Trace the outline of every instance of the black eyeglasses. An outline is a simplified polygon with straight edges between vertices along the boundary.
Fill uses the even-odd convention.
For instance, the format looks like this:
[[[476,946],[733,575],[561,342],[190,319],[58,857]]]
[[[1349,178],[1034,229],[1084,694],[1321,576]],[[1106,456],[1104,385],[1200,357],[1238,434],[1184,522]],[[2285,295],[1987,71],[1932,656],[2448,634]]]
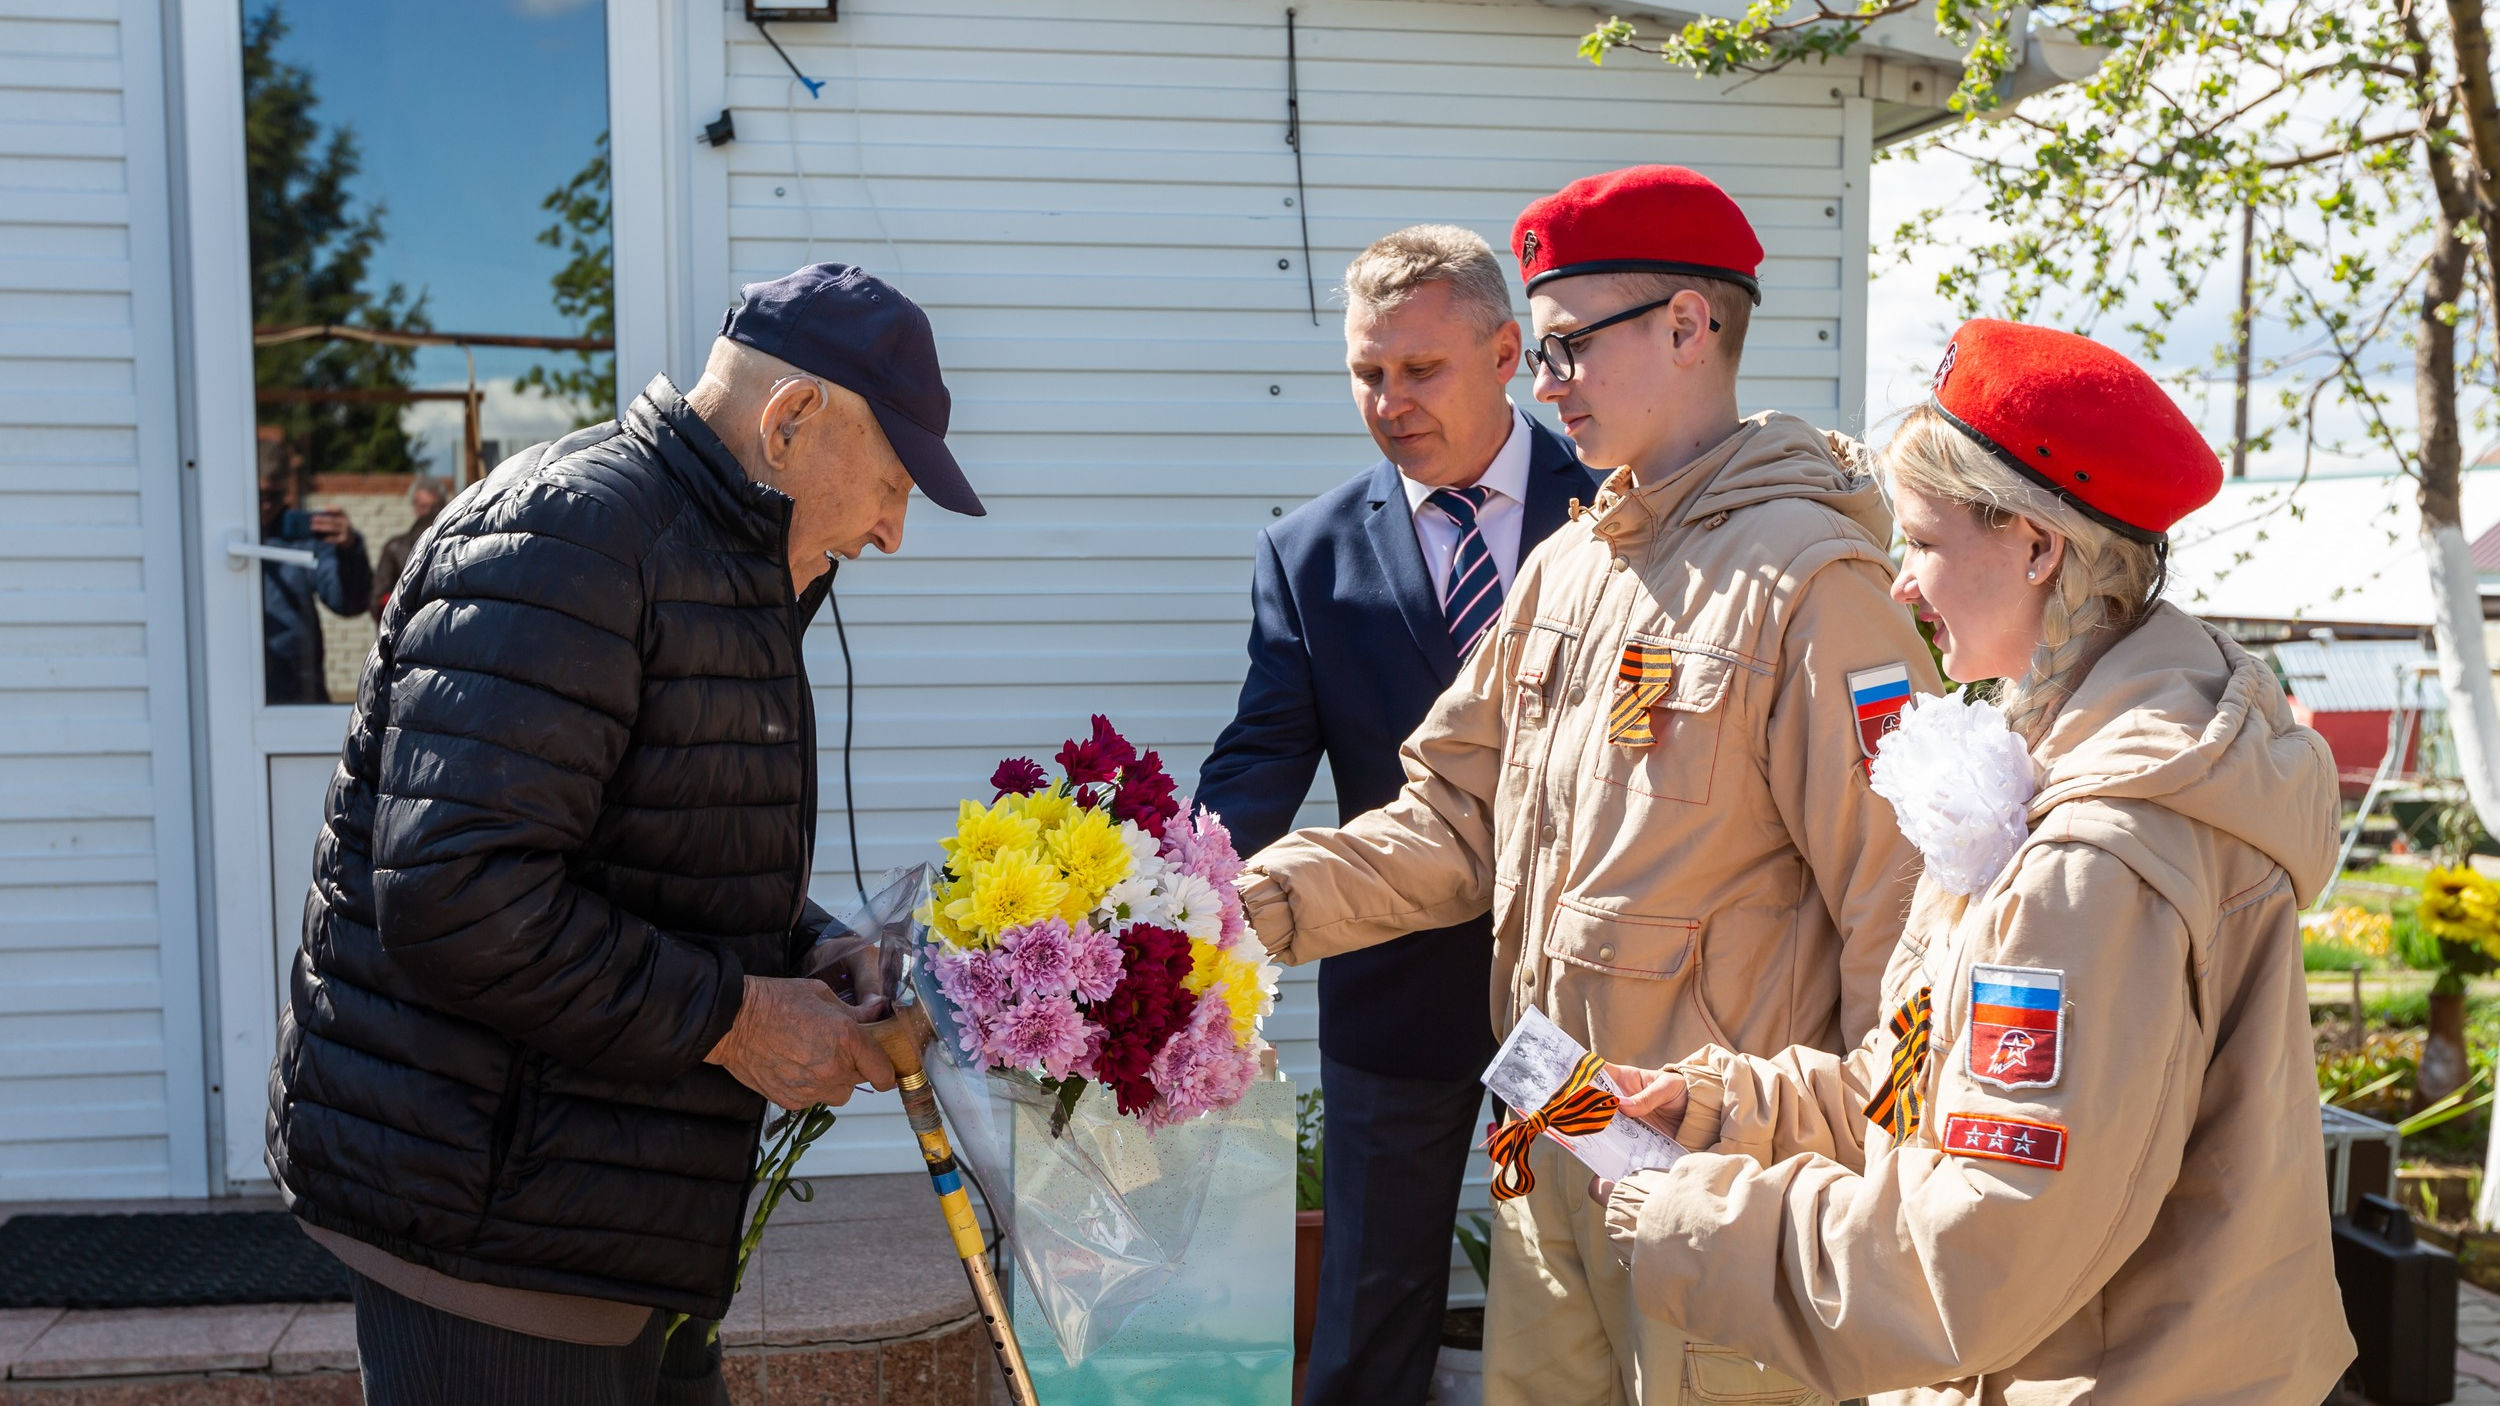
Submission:
[[[1686,289],[1678,294],[1634,307],[1565,333],[1550,333],[1538,339],[1536,345],[1526,350],[1525,355],[1533,370],[1550,369],[1556,381],[1568,383],[1576,373],[1575,346],[1601,330],[1636,318],[1670,304]],[[1720,322],[1714,317],[1709,320],[1709,330],[1715,333],[1721,330]]]

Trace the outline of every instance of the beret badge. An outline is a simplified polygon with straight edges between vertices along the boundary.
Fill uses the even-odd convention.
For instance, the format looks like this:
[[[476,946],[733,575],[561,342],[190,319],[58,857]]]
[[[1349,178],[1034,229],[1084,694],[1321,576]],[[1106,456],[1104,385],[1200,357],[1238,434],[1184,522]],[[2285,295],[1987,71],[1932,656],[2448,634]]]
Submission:
[[[1532,266],[1536,261],[1540,248],[1540,238],[1537,231],[1531,229],[1522,236],[1520,255],[1523,266]]]

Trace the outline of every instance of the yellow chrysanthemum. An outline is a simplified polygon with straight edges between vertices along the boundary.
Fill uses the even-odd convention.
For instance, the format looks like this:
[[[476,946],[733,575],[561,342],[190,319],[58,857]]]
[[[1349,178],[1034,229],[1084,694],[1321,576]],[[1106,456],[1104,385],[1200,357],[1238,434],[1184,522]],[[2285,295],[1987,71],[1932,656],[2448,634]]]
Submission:
[[[936,936],[957,946],[972,946],[983,945],[961,929],[947,912],[948,906],[956,895],[956,885],[940,883],[933,886],[931,900],[916,913],[917,918],[928,925]]]
[[[1078,918],[1093,910],[1112,886],[1131,874],[1134,859],[1118,826],[1103,810],[1085,811],[1048,833],[1047,853],[1063,874],[1070,889],[1069,903]]]
[[[1030,849],[1038,843],[1040,825],[1014,808],[1014,798],[1002,798],[997,804],[986,807],[970,799],[960,801],[956,834],[940,841],[948,856],[947,867],[960,878],[977,866],[1010,849]]]
[[[1257,967],[1248,959],[1206,941],[1191,940],[1192,968],[1183,983],[1185,989],[1204,997],[1221,983],[1221,997],[1230,1009],[1232,1033],[1237,1043],[1246,1044],[1255,1035],[1260,993]]]
[[[957,925],[983,942],[992,941],[1005,930],[1056,916],[1067,897],[1068,887],[1054,868],[1028,849],[1008,849],[977,865],[956,887],[957,896],[944,909]]]
[[[1036,792],[1027,796],[1006,798],[1004,803],[1013,806],[1015,812],[1035,822],[1045,838],[1053,831],[1081,813],[1073,798],[1058,791],[1054,788]]]

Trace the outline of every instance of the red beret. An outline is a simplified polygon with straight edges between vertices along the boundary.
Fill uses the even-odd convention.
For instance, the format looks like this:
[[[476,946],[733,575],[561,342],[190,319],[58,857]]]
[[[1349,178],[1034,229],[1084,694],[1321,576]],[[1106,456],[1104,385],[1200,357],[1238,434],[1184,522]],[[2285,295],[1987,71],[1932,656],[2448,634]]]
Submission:
[[[1757,276],[1764,250],[1740,207],[1717,185],[1694,170],[1649,164],[1583,178],[1527,206],[1514,226],[1512,245],[1529,291],[1552,279],[1595,273],[1646,272],[1707,276],[1739,284],[1760,304]]]
[[[2222,465],[2199,431],[2155,380],[2125,356],[2085,337],[2059,330],[1992,319],[1973,319],[1957,330],[1934,376],[1933,403],[1953,424],[2022,476],[2057,493],[2087,516],[2133,539],[2155,542],[2185,515],[2214,498],[2222,483]]]

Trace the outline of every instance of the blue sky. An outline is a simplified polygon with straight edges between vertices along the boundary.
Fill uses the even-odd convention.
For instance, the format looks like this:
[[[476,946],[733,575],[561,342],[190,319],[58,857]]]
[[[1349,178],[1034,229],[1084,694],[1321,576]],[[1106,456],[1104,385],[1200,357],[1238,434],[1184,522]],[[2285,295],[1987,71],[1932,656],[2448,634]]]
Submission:
[[[363,201],[386,203],[385,242],[374,263],[376,287],[395,280],[428,292],[434,325],[447,330],[569,335],[575,332],[551,305],[548,280],[563,258],[534,239],[550,218],[538,202],[582,167],[607,122],[604,5],[598,0],[283,0],[289,29],[279,56],[312,71],[324,125],[353,127],[364,159],[356,190]],[[420,353],[421,384],[463,381],[465,366],[456,348]],[[533,353],[479,351],[480,378],[511,376],[530,364]]]

